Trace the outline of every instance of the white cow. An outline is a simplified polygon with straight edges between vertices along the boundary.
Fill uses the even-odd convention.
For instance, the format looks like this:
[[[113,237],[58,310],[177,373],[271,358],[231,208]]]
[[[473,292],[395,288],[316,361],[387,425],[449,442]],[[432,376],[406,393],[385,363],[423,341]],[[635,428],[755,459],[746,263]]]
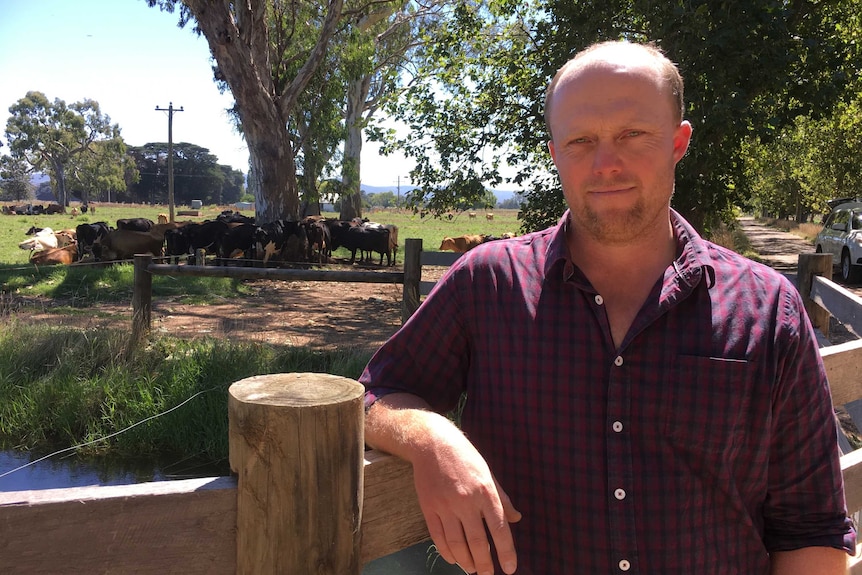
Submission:
[[[32,237],[19,243],[19,248],[21,249],[33,251],[57,248],[58,244],[57,238],[52,229],[50,228],[42,228]]]

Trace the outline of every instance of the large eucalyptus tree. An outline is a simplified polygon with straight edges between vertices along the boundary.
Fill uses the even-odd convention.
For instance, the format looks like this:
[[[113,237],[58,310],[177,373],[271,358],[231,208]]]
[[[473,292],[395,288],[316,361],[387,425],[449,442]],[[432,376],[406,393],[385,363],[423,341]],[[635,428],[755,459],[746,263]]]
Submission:
[[[103,162],[121,162],[124,150],[119,127],[110,123],[110,117],[102,114],[98,103],[92,100],[85,100],[68,105],[62,100],[56,99],[52,102],[41,92],[31,91],[9,108],[10,116],[6,125],[6,136],[12,157],[25,161],[33,171],[44,171],[51,177],[59,204],[65,206],[70,202],[67,192],[67,170],[69,166],[78,164],[76,157],[84,154],[93,153],[98,142]]]

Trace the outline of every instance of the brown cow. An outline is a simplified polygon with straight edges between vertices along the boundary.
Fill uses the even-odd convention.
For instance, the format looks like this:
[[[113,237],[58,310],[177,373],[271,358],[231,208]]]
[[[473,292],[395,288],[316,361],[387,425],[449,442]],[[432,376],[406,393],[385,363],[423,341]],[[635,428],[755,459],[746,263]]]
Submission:
[[[57,239],[57,247],[61,248],[72,244],[76,243],[76,229],[65,229],[60,231],[54,232]]]
[[[68,265],[77,260],[77,244],[69,244],[67,246],[38,251],[32,253],[29,259],[30,263],[37,265],[52,265],[59,264]]]
[[[151,254],[157,257],[162,256],[163,252],[164,234],[163,230],[155,232],[151,231],[144,232],[118,229],[113,229],[106,236],[97,240],[93,244],[93,252],[100,261],[130,259],[136,254]]]
[[[447,250],[460,253],[464,253],[483,243],[484,239],[484,235],[461,235],[463,236],[451,237],[445,237],[442,242],[439,248],[440,251]]]

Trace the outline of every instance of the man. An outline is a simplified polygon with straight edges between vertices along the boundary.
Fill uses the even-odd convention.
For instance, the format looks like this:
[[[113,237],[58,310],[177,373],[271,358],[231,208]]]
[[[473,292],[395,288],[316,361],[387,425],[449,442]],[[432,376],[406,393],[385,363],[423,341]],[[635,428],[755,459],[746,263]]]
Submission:
[[[654,47],[612,41],[589,48],[564,66],[547,89],[546,110],[550,149],[569,209],[557,227],[473,249],[453,266],[411,320],[379,350],[360,378],[367,388],[366,442],[412,462],[418,499],[440,555],[470,572],[544,575],[569,573],[742,574],[829,574],[845,572],[846,554],[855,548],[855,532],[846,515],[831,400],[817,346],[796,289],[778,273],[705,241],[670,207],[675,166],[685,154],[693,131],[683,116],[683,83],[675,66]],[[440,414],[455,408],[463,392],[462,432]]]

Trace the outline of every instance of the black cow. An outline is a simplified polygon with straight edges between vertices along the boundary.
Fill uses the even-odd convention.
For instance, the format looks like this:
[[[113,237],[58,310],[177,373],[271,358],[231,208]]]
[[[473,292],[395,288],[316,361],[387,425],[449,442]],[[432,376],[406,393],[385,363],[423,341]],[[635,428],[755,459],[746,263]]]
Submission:
[[[156,223],[147,218],[129,218],[127,219],[119,219],[116,221],[117,229],[122,229],[132,231],[138,231],[145,232],[150,230]]]
[[[231,210],[223,210],[215,219],[229,223],[255,224],[255,218],[250,216],[245,216],[239,212],[235,212]]]
[[[208,220],[200,223],[192,222],[187,224],[182,227],[171,230],[165,231],[166,256],[170,258],[177,258],[184,255],[193,255],[197,250],[201,249],[210,254],[216,254],[216,249],[219,238],[229,230],[228,223],[216,220]]]
[[[262,259],[265,265],[272,256],[281,261],[305,259],[307,251],[307,236],[304,228],[300,222],[285,220],[277,220],[259,225],[254,234],[254,241],[255,259]]]
[[[93,255],[93,245],[97,239],[103,238],[107,236],[111,229],[106,222],[101,221],[90,224],[81,224],[76,227],[76,235],[78,247],[78,260],[82,260],[87,253]]]
[[[189,255],[190,251],[190,238],[184,232],[184,227],[165,230],[165,256],[171,261],[178,263],[180,257]],[[187,224],[187,227],[193,224]]]
[[[389,229],[368,228],[353,225],[349,222],[339,221],[330,226],[332,237],[332,248],[336,249],[342,246],[351,251],[351,265],[355,262],[356,250],[380,253],[380,261],[378,265],[382,265],[384,253],[387,257],[387,265],[391,265],[390,234]]]
[[[242,252],[242,257],[248,259],[253,259],[253,254],[254,238],[257,227],[253,224],[245,223],[232,228],[226,233],[219,237],[216,250],[219,264],[227,264],[227,260],[233,257],[238,252]]]
[[[314,261],[315,249],[317,249],[317,258],[318,263],[323,263],[328,261],[331,256],[332,242],[330,228],[325,222],[312,218],[303,219],[302,225],[305,229],[307,240],[307,252],[306,257],[309,262]]]

